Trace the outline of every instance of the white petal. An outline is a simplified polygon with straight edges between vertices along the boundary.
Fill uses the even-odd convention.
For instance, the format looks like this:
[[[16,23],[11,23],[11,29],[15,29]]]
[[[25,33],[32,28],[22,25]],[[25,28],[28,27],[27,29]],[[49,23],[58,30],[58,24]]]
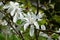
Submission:
[[[22,8],[17,8],[17,12],[18,14],[22,13]]]
[[[37,22],[34,22],[34,24],[36,27],[36,29],[39,29],[39,26]]]
[[[22,19],[27,20],[25,21],[30,23],[29,19],[28,18],[24,18]]]
[[[10,5],[13,6],[14,6],[14,2],[10,1]]]
[[[34,27],[35,26],[31,25],[30,30],[30,36],[33,36],[34,34]]]
[[[41,30],[46,30],[46,29],[45,25],[41,25]]]
[[[41,33],[40,31],[39,36],[42,36],[48,38],[48,35],[42,32]]]
[[[14,9],[10,7],[9,7],[7,11],[8,13],[12,13],[10,12]]]
[[[29,25],[29,23],[25,23],[27,24],[24,24],[24,31],[26,31],[26,30]]]
[[[8,4],[4,6],[3,9],[5,9],[9,8],[9,5]]]
[[[24,13],[23,15],[26,16],[28,15]]]
[[[27,15],[30,19],[31,17],[31,13],[29,12],[28,11]]]
[[[55,31],[59,33],[60,33],[60,27],[58,31]]]
[[[16,9],[13,9],[11,12],[11,16],[13,16],[15,12]]]
[[[18,17],[17,12],[13,18],[13,21],[15,24],[18,19],[17,18],[17,15]]]
[[[42,19],[38,19],[38,21],[42,21]]]
[[[0,24],[4,25],[7,25],[7,22],[5,20]]]
[[[0,1],[0,6],[3,5],[2,1],[1,3]]]
[[[57,38],[60,40],[60,36]]]
[[[22,13],[20,13],[20,19],[23,19],[24,17]]]
[[[60,27],[59,30],[60,32]]]
[[[44,14],[44,13],[41,14],[40,12],[37,16],[37,18],[42,18]]]
[[[19,5],[19,3],[15,2],[15,6],[18,7]]]

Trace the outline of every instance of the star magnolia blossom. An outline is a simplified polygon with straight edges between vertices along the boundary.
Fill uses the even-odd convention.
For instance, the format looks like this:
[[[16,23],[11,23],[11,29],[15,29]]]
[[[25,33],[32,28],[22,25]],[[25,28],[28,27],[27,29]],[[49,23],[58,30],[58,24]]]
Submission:
[[[13,16],[15,12],[19,11],[17,10],[21,11],[21,8],[19,8],[19,3],[10,1],[10,3],[5,5],[3,8],[5,9],[9,9],[6,11],[12,15],[10,16]]]
[[[25,32],[27,28],[30,24],[30,36],[33,36],[34,32],[34,27],[35,25],[36,29],[39,29],[39,26],[37,21],[37,16],[31,12],[29,12],[23,16],[26,16],[22,19],[24,19],[26,23],[24,25],[24,30]],[[39,19],[41,18],[38,18]],[[40,20],[40,21],[41,21],[42,20]]]
[[[10,16],[15,16],[13,18],[13,22],[16,23],[16,21],[17,21],[19,17],[22,12],[22,8],[19,8],[19,3],[10,1],[8,5],[7,3],[3,8],[5,9],[9,9],[6,11],[12,15]]]

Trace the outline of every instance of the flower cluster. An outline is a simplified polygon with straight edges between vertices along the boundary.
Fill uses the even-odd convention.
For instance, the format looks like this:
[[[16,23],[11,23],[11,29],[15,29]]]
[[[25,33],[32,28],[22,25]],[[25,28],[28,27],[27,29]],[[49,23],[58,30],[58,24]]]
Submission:
[[[40,13],[40,12],[36,15],[37,14],[30,11],[26,13],[24,13],[22,8],[19,7],[19,3],[10,1],[10,3],[5,5],[3,8],[8,10],[6,11],[11,14],[12,17],[13,15],[13,21],[15,24],[17,20],[20,19],[20,20],[25,22],[23,22],[24,24],[23,23],[24,30],[25,32],[27,28],[30,27],[30,34],[29,32],[30,36],[33,36],[34,34],[34,28],[39,29],[40,29],[39,25],[37,21],[41,21],[44,14],[45,13]],[[46,29],[44,25],[41,25],[41,29],[43,30],[47,30]]]

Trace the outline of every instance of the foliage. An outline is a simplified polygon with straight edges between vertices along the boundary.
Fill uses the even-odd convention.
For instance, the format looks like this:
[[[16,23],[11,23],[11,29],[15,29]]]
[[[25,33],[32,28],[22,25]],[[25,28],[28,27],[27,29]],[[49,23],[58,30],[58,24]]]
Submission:
[[[59,38],[60,34],[60,0],[3,0],[5,1],[1,0],[0,1],[0,40],[60,40]]]

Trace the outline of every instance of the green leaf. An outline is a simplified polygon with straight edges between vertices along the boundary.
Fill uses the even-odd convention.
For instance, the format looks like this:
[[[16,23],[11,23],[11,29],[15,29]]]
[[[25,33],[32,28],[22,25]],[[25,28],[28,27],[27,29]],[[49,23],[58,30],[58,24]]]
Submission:
[[[40,25],[47,24],[46,20],[44,19],[41,20],[43,21],[38,21],[39,26]]]
[[[1,32],[0,34],[0,40],[5,40],[5,38],[3,34]]]
[[[60,16],[55,15],[54,17],[53,15],[53,18],[56,22],[60,23]]]
[[[53,33],[52,38],[57,39],[59,35],[58,34],[54,34]]]
[[[46,38],[41,36],[40,35],[39,40],[46,40]]]
[[[20,20],[21,19],[17,20],[16,24],[20,24],[19,25],[23,22]]]

